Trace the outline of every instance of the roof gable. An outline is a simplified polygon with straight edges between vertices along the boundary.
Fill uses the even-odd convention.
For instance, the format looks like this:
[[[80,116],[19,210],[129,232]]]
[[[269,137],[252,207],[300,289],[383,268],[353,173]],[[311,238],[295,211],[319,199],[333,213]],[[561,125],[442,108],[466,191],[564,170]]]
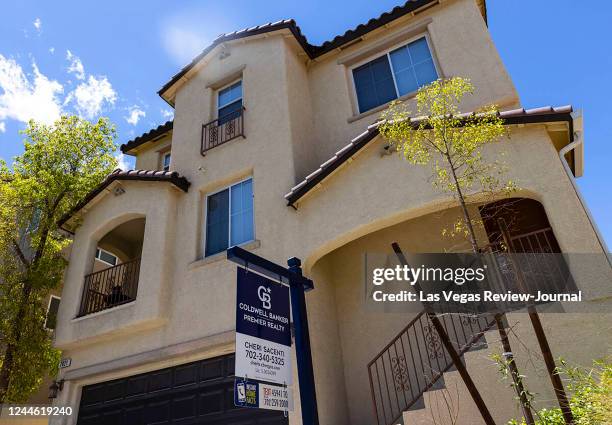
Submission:
[[[164,171],[140,170],[131,170],[125,171],[117,169],[111,173],[95,188],[91,191],[73,208],[61,218],[57,223],[58,227],[70,232],[70,230],[63,227],[71,218],[104,191],[104,189],[116,181],[154,181],[167,182],[172,184],[181,190],[187,193],[190,183],[185,177],[181,176],[176,172]]]
[[[381,121],[371,125],[362,133],[352,140],[334,155],[306,177],[286,194],[287,205],[295,208],[295,204],[331,174],[363,148],[378,135]],[[503,119],[505,125],[560,122],[566,121],[569,125],[569,133],[570,141],[573,141],[573,118],[571,114],[573,110],[571,104],[566,106],[554,107],[548,106],[526,110],[522,108],[499,112],[499,116]],[[424,117],[409,118],[411,124],[417,126],[423,121]],[[458,118],[466,118],[475,112],[460,114]]]
[[[440,0],[409,0],[401,6],[397,6],[388,12],[384,12],[376,18],[372,18],[367,22],[336,36],[332,39],[324,42],[320,45],[310,44],[307,39],[302,33],[300,28],[293,19],[277,21],[220,35],[196,57],[169,80],[157,93],[169,103],[169,99],[165,97],[165,93],[177,83],[209,53],[217,46],[225,42],[281,30],[288,30],[295,38],[298,43],[310,59],[314,59],[347,44],[359,39],[366,34],[386,25],[395,20],[410,13],[415,13],[438,4]]]

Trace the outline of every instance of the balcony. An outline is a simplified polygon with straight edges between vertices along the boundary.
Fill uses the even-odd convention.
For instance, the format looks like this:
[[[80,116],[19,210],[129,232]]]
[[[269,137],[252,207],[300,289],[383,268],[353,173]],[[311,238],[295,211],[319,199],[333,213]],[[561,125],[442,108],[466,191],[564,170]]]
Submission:
[[[84,292],[78,317],[83,316],[97,312],[134,301],[136,298],[138,286],[138,278],[140,270],[140,258],[136,259],[96,272],[85,275]]]
[[[238,137],[244,137],[244,114],[245,108],[240,109],[220,119],[216,119],[202,126],[201,147],[201,154],[204,155],[209,150]]]

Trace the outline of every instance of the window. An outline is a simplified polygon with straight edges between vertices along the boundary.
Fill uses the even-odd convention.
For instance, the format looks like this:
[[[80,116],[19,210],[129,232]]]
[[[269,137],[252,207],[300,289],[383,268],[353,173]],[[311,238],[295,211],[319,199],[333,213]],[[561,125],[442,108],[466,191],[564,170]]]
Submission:
[[[364,112],[415,91],[422,86],[436,80],[438,76],[426,38],[422,37],[417,40],[389,52],[384,55],[358,67],[353,69],[353,77],[360,113]]]
[[[56,326],[57,316],[58,311],[60,302],[60,298],[56,296],[51,295],[48,306],[46,316],[45,324],[44,327],[50,330],[54,330]]]
[[[218,125],[221,125],[238,117],[242,110],[242,81],[240,80],[226,87],[218,92],[217,111]]]
[[[95,258],[98,260],[111,266],[114,266],[118,264],[118,259],[116,256],[109,252],[100,248],[96,248],[96,254]]]
[[[170,166],[171,154],[172,153],[169,152],[162,154],[162,170],[165,171],[169,171]]]
[[[229,247],[254,240],[253,200],[252,179],[249,179],[208,196],[206,202],[206,233],[205,256],[209,256],[224,251]]]

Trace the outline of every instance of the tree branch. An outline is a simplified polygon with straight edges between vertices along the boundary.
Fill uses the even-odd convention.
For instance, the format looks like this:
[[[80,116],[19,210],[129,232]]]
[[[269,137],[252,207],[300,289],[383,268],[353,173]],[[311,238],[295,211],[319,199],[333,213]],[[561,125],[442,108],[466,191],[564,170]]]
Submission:
[[[12,243],[17,255],[21,262],[25,267],[29,267],[30,265],[25,256],[21,248],[16,240],[13,240]]]

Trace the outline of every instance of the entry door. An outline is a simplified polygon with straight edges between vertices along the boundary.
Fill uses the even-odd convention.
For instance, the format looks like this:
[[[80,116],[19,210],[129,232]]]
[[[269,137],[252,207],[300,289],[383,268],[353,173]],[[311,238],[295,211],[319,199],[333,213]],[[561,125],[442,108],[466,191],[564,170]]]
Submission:
[[[236,408],[233,403],[234,355],[229,355],[186,364],[120,379],[94,384],[83,388],[78,418],[78,425],[207,425],[287,425],[288,421],[282,412],[269,411],[257,409]]]

